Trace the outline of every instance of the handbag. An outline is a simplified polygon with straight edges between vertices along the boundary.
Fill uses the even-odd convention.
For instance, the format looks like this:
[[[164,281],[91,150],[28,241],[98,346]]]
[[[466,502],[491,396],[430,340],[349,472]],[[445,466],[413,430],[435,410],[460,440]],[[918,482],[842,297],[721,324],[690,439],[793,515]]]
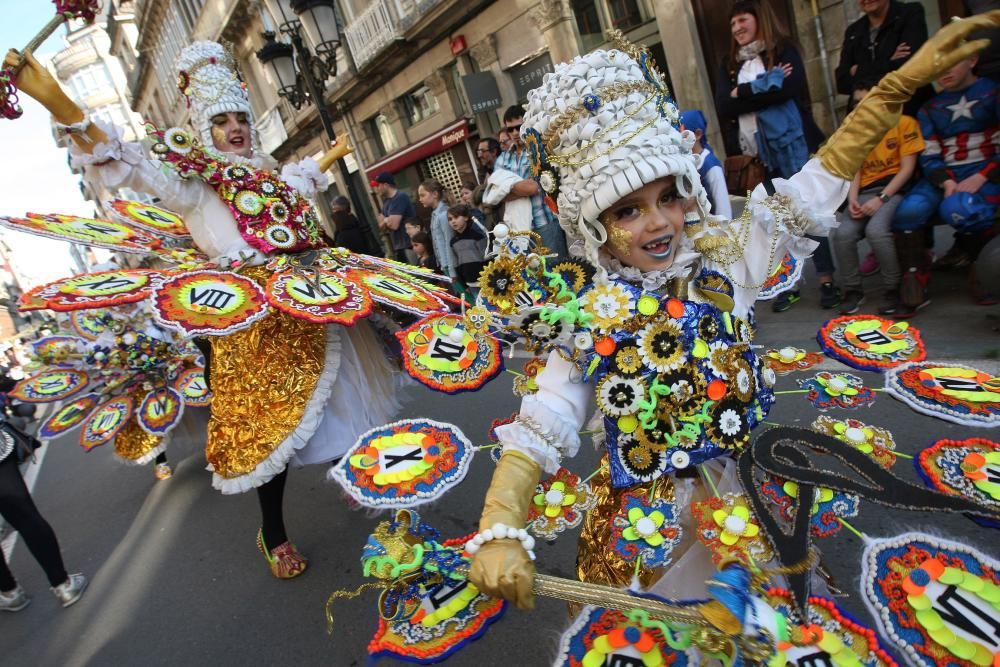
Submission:
[[[737,155],[726,158],[724,165],[725,179],[728,192],[734,196],[744,197],[758,185],[762,183],[766,176],[766,167],[757,156]]]

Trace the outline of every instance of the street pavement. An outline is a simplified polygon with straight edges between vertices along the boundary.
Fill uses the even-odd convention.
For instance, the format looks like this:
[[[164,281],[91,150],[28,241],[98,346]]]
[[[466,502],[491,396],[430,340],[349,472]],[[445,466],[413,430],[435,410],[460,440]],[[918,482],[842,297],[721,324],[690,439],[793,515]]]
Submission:
[[[107,446],[85,454],[75,443],[75,434],[50,443],[33,493],[37,503],[57,531],[68,568],[91,576],[90,589],[76,606],[63,610],[48,592],[45,578],[22,543],[16,544],[11,569],[35,600],[25,611],[0,616],[0,664],[72,667],[104,665],[332,665],[337,667],[369,664],[365,648],[376,628],[375,592],[335,603],[333,635],[327,635],[323,606],[330,592],[363,584],[358,558],[367,536],[381,517],[346,507],[336,486],[326,480],[324,465],[295,470],[289,474],[285,511],[290,536],[310,561],[309,571],[291,582],[273,579],[254,543],[259,514],[254,493],[225,497],[212,490],[201,450],[207,411],[190,409],[169,453],[176,472],[171,480],[155,482],[151,469],[119,465]],[[934,304],[912,322],[924,330],[929,358],[965,361],[997,373],[998,309],[973,306],[966,300],[961,276],[936,276]],[[561,631],[570,623],[564,603],[540,599],[534,613],[511,610],[479,640],[451,659],[454,665],[549,665]],[[416,387],[408,390],[403,417],[424,416],[457,424],[475,443],[483,443],[492,418],[510,415],[518,406],[506,374],[479,392],[447,397]],[[995,437],[993,433],[918,415],[882,392],[871,408],[831,414],[855,417],[892,430],[900,451],[911,455],[940,438]],[[965,517],[896,511],[865,503],[852,524],[870,536],[892,536],[911,529],[926,530],[971,543],[997,557],[996,540]],[[420,513],[447,536],[465,535],[474,530],[493,465],[485,450],[476,457],[465,483]],[[818,310],[814,280],[803,289],[804,300],[787,313],[773,314],[766,303],[760,309],[758,342],[768,347],[791,344],[815,351],[815,330],[832,312]],[[853,593],[847,607],[860,618],[868,618],[857,593],[862,540],[845,530],[821,542],[825,562],[840,587]],[[569,534],[553,545],[539,544],[539,570],[568,578],[573,575],[574,536]],[[781,424],[808,425],[817,414],[800,394],[781,395],[769,418]],[[596,469],[597,453],[586,445],[569,467],[584,476]],[[909,480],[916,479],[909,461],[900,459],[894,471]],[[778,390],[797,389],[796,375],[779,377]],[[859,373],[870,387],[881,387],[881,378],[875,373]],[[385,665],[406,664],[383,659]]]

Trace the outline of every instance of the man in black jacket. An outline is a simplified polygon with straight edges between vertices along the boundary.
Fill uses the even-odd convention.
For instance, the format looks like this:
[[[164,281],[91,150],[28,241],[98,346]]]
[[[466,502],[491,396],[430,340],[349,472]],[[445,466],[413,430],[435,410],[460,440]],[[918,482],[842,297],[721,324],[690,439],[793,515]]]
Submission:
[[[859,7],[864,15],[847,28],[843,43],[840,62],[836,70],[837,91],[842,94],[851,95],[858,81],[877,82],[886,74],[900,67],[929,38],[923,7],[919,2],[900,2],[896,0],[859,0]],[[921,105],[933,96],[933,90],[929,85],[918,91],[904,107],[904,113],[914,116]],[[849,96],[848,111],[852,109],[856,102]]]

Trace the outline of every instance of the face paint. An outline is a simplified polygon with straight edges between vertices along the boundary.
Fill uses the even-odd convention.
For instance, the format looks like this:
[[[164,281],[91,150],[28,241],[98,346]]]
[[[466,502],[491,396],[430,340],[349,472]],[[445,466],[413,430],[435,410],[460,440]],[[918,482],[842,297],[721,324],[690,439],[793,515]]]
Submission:
[[[604,224],[608,234],[608,243],[626,257],[631,255],[631,244],[633,237],[632,232],[617,225],[613,224]]]
[[[227,139],[225,130],[218,126],[213,126],[211,129],[211,134],[213,141],[216,146],[224,145]]]

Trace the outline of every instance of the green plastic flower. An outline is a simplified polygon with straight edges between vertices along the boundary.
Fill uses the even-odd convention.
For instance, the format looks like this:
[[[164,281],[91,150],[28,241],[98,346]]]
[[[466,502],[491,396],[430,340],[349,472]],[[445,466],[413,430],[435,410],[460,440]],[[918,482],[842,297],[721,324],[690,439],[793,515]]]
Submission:
[[[831,501],[834,496],[833,490],[827,488],[819,487],[815,495],[813,504],[811,510],[811,514],[816,514],[819,510],[819,504]],[[792,481],[786,481],[783,485],[783,489],[790,497],[797,498],[798,484]]]
[[[853,387],[847,377],[840,375],[825,377],[821,375],[817,377],[818,382],[822,385],[827,393],[833,397],[842,396],[854,396],[859,393],[857,388]]]
[[[565,483],[561,481],[554,481],[546,493],[542,494],[536,494],[533,499],[534,504],[540,507],[544,507],[544,515],[549,518],[554,518],[558,516],[563,512],[563,508],[570,506],[577,501],[577,497],[575,493],[567,493]]]

